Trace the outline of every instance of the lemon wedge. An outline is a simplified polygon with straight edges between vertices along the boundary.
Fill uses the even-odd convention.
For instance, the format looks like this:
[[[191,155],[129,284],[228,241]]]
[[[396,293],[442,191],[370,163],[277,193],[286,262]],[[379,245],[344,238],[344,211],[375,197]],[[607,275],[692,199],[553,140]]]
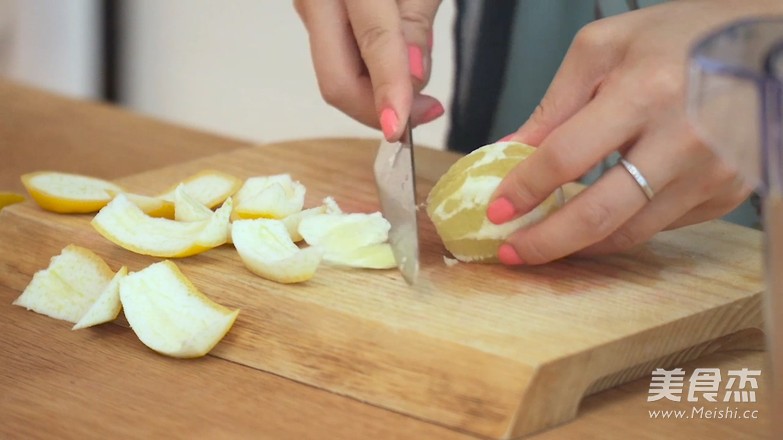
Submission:
[[[7,192],[0,192],[0,209],[1,209],[12,204],[23,202],[25,200],[24,196],[15,193]]]
[[[266,279],[282,283],[297,283],[307,281],[313,277],[322,257],[321,252],[318,248],[312,247],[301,249],[292,241],[284,224],[280,220],[268,219],[256,219],[252,220],[238,220],[233,223],[232,232],[232,237],[234,245],[246,267],[252,272]]]
[[[342,214],[321,214],[309,216],[303,219],[299,226],[299,231],[307,244],[322,249],[324,253],[324,261],[332,264],[360,268],[371,268],[384,269],[397,267],[391,248],[387,242],[390,225],[380,212],[369,214],[360,213]]]
[[[198,290],[172,261],[163,261],[151,265],[141,271],[130,274],[120,282],[119,294],[126,318],[137,337],[149,348],[161,354],[181,358],[192,358],[206,355],[230,330],[240,310],[231,310],[211,300]]]
[[[48,267],[35,273],[32,279],[23,292],[13,303],[14,304],[53,318],[76,323],[86,314],[111,282],[114,274],[108,265],[98,255],[87,249],[74,245],[69,245],[62,250],[60,254],[52,258]]]
[[[332,197],[328,197],[323,200],[323,204],[320,206],[303,210],[290,215],[282,219],[283,222],[291,238],[295,242],[299,242],[303,240],[303,238],[299,232],[299,225],[304,218],[310,217],[319,214],[339,214],[343,211]]]
[[[117,318],[121,309],[121,305],[119,293],[119,287],[120,283],[128,273],[127,267],[122,266],[86,312],[72,328],[72,330],[82,329],[111,321]]]
[[[224,201],[235,193],[242,186],[242,181],[232,175],[218,171],[212,170],[204,170],[194,175],[189,177],[158,196],[160,198],[171,202],[175,202],[175,195],[177,187],[182,183],[189,194],[202,204],[211,209],[221,205]]]
[[[236,202],[235,211],[238,217],[243,219],[266,218],[281,219],[301,211],[304,205],[306,189],[300,182],[294,181],[288,173],[279,175],[252,177],[246,180],[235,196]]]
[[[112,199],[112,195],[123,191],[121,187],[105,180],[82,175],[57,172],[42,171],[26,174],[21,176],[22,183],[35,202],[43,209],[59,213],[89,213],[98,211]]]
[[[486,211],[491,197],[501,181],[513,168],[535,151],[535,147],[515,142],[499,142],[484,146],[461,158],[441,177],[428,195],[427,204],[427,212],[444,244],[454,257],[463,262],[496,262],[498,249],[505,239],[518,229],[542,219],[563,205],[563,195],[561,188],[557,190],[532,211],[512,221],[502,225],[495,225],[486,218]]]
[[[231,198],[227,199],[222,206],[207,219],[193,222],[183,222],[162,218],[155,218],[147,215],[123,194],[119,194],[92,219],[92,226],[105,238],[126,249],[140,254],[161,257],[183,257],[193,255],[224,244],[229,234],[230,216],[233,204]]]

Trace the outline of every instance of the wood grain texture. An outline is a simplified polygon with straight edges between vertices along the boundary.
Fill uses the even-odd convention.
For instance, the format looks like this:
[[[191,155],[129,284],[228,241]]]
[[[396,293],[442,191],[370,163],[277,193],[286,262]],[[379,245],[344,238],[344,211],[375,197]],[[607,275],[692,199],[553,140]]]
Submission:
[[[121,111],[104,104],[89,102],[79,102],[0,79],[0,191],[9,190],[25,193],[18,176],[25,173],[40,170],[52,170],[81,173],[111,179],[219,152],[250,146],[249,142],[243,142],[168,124],[139,115]]]
[[[324,267],[306,285],[284,286],[263,280],[247,272],[230,246],[176,262],[203,292],[224,305],[243,309],[234,328],[211,355],[460,430],[495,438],[511,438],[553,426],[575,417],[583,395],[598,381],[613,384],[644,372],[637,367],[679,353],[681,362],[701,352],[690,348],[745,329],[760,327],[759,293],[762,289],[759,232],[718,221],[661,234],[646,246],[624,254],[592,260],[568,260],[543,267],[512,269],[496,266],[461,264],[448,269],[442,261],[444,251],[429,221],[422,215],[422,286],[411,291],[395,271],[355,271]],[[376,141],[310,140],[238,150],[122,179],[122,183],[135,192],[154,193],[203,168],[218,169],[241,177],[288,172],[307,186],[309,206],[332,194],[347,211],[373,211],[378,209],[370,168]],[[10,231],[0,243],[0,256],[26,245],[30,249],[26,257],[1,262],[0,273],[12,274],[3,280],[12,289],[20,292],[34,271],[46,266],[49,257],[71,242],[93,249],[115,268],[124,263],[135,271],[155,260],[119,249],[90,229],[88,216],[57,216],[27,204],[4,210],[0,219]],[[418,180],[422,201],[436,175]]]

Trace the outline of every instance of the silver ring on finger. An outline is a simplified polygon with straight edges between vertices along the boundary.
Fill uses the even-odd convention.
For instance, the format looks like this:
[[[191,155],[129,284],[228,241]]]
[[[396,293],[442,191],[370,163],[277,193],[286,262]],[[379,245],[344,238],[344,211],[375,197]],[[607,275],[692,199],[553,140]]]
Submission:
[[[619,162],[625,169],[633,178],[640,188],[648,200],[652,200],[655,194],[653,190],[646,179],[636,166],[631,163],[624,158],[620,156]]]

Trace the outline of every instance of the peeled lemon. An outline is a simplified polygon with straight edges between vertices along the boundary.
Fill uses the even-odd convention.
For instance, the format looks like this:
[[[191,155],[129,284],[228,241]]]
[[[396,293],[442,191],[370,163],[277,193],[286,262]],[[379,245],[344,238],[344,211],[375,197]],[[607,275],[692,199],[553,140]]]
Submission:
[[[518,229],[542,219],[561,206],[563,202],[562,190],[558,189],[531,212],[503,225],[496,225],[487,220],[486,213],[491,197],[503,178],[517,165],[535,151],[535,147],[515,142],[499,142],[484,146],[463,157],[453,164],[432,189],[427,199],[427,212],[446,248],[454,257],[463,262],[496,262],[498,249],[505,239]]]

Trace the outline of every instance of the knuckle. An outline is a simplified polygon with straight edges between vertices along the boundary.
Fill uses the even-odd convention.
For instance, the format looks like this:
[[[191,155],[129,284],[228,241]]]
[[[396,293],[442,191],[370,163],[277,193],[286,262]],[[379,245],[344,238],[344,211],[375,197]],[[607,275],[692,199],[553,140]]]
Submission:
[[[515,245],[516,248],[521,258],[528,264],[543,264],[553,260],[546,251],[543,244],[547,241],[538,239],[534,236],[530,236],[522,242]]]
[[[406,10],[401,10],[400,17],[403,22],[406,22],[423,31],[429,30],[431,26],[430,19],[426,14],[421,11],[416,10],[404,9]]]
[[[652,106],[671,105],[672,102],[683,98],[684,86],[684,78],[682,72],[670,65],[660,65],[654,64],[642,69],[644,73],[641,77],[640,83],[635,84],[641,92],[641,94],[644,98],[639,103],[645,107]]]
[[[318,83],[319,90],[322,97],[325,102],[330,105],[339,108],[342,104],[346,95],[346,88],[340,81],[328,80],[319,80]]]
[[[619,251],[629,249],[639,244],[645,240],[642,238],[628,227],[622,227],[610,235],[607,239],[609,247],[612,251]]]
[[[552,176],[556,176],[562,180],[571,180],[580,177],[581,173],[578,160],[578,155],[573,154],[573,141],[567,139],[561,140],[561,136],[554,132],[548,144],[548,148],[541,150],[542,158],[548,173]]]
[[[357,36],[357,42],[361,53],[366,55],[374,52],[390,43],[392,38],[392,33],[389,29],[379,25],[374,25],[362,30]]]
[[[573,40],[572,49],[578,52],[595,52],[604,50],[614,43],[608,27],[605,22],[599,21],[595,21],[584,26],[578,31]]]
[[[590,202],[581,207],[578,217],[578,221],[580,221],[582,230],[589,232],[592,236],[599,237],[606,237],[613,229],[612,220],[612,212],[605,204],[598,202]]]

